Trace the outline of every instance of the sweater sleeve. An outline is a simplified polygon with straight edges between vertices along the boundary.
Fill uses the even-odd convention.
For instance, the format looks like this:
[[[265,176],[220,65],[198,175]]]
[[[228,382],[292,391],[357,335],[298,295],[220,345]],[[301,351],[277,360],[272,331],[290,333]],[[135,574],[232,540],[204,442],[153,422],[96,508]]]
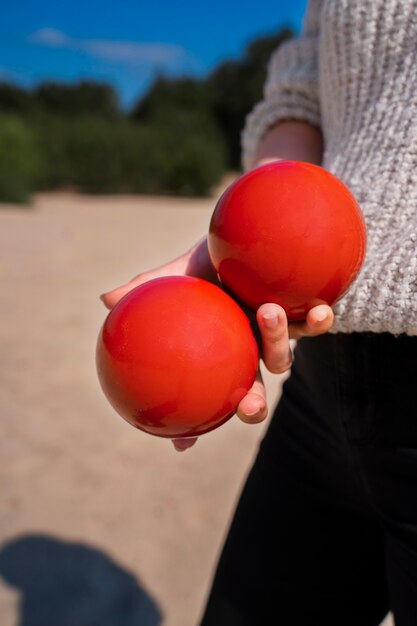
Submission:
[[[287,119],[307,121],[314,126],[320,127],[320,114],[318,80],[318,40],[319,20],[322,0],[310,0],[301,35],[281,45],[271,58],[268,68],[267,78],[264,88],[264,97],[247,117],[245,127],[242,134],[242,162],[245,170],[249,169],[253,163],[258,145],[267,130],[281,120]]]

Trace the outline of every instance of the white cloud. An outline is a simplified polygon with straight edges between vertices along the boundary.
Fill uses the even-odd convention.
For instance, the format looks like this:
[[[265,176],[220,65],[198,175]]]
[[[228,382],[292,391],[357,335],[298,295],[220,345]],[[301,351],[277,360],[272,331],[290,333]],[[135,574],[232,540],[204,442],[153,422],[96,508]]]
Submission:
[[[84,49],[92,55],[109,60],[116,61],[135,61],[156,63],[165,62],[172,60],[181,60],[187,58],[187,52],[180,46],[161,44],[144,44],[132,42],[93,40],[89,40],[84,43]]]
[[[35,32],[29,36],[29,42],[32,43],[39,44],[56,47],[67,47],[67,44],[72,41],[62,32],[58,30],[50,28],[45,28],[39,30]]]
[[[83,52],[93,57],[110,62],[119,62],[131,64],[143,64],[149,66],[174,70],[196,70],[199,66],[199,61],[188,52],[183,46],[160,43],[145,43],[132,41],[89,39],[75,39],[58,30],[50,28],[44,28],[33,33],[29,38],[30,43],[52,47],[56,47]]]

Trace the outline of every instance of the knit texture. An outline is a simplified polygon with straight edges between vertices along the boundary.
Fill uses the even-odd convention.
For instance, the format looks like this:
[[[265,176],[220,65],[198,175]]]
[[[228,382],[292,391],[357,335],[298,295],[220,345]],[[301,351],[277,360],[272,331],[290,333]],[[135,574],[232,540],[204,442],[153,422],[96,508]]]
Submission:
[[[363,211],[368,231],[368,243],[366,259],[361,272],[349,291],[335,306],[335,332],[369,332],[417,335],[417,0],[311,0],[302,35],[283,45],[271,59],[263,100],[248,117],[242,139],[244,167],[249,168],[253,162],[258,143],[270,126],[283,119],[299,119],[321,127],[324,139],[325,151],[322,165],[346,183],[357,199]]]

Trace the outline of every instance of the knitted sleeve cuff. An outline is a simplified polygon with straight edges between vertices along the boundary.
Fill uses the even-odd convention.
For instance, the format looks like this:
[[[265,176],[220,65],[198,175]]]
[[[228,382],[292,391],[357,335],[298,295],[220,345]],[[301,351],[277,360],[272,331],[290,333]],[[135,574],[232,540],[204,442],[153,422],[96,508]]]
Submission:
[[[310,9],[306,16],[304,34],[288,42],[281,45],[271,58],[264,90],[264,99],[258,103],[248,117],[242,135],[242,162],[245,170],[250,168],[253,164],[258,146],[262,138],[268,129],[280,121],[288,119],[295,119],[305,121],[315,126],[320,126],[320,112],[318,80],[317,41],[319,2],[310,2]]]

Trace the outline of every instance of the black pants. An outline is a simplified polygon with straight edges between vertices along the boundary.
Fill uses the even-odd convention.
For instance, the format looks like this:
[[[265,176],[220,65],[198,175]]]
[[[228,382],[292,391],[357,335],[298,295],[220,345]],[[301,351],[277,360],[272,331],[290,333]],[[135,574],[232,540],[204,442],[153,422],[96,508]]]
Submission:
[[[283,395],[244,488],[220,561],[201,626],[377,626],[391,608],[398,626],[417,626],[417,338],[367,334],[331,335],[299,341],[291,375],[284,385]]]

